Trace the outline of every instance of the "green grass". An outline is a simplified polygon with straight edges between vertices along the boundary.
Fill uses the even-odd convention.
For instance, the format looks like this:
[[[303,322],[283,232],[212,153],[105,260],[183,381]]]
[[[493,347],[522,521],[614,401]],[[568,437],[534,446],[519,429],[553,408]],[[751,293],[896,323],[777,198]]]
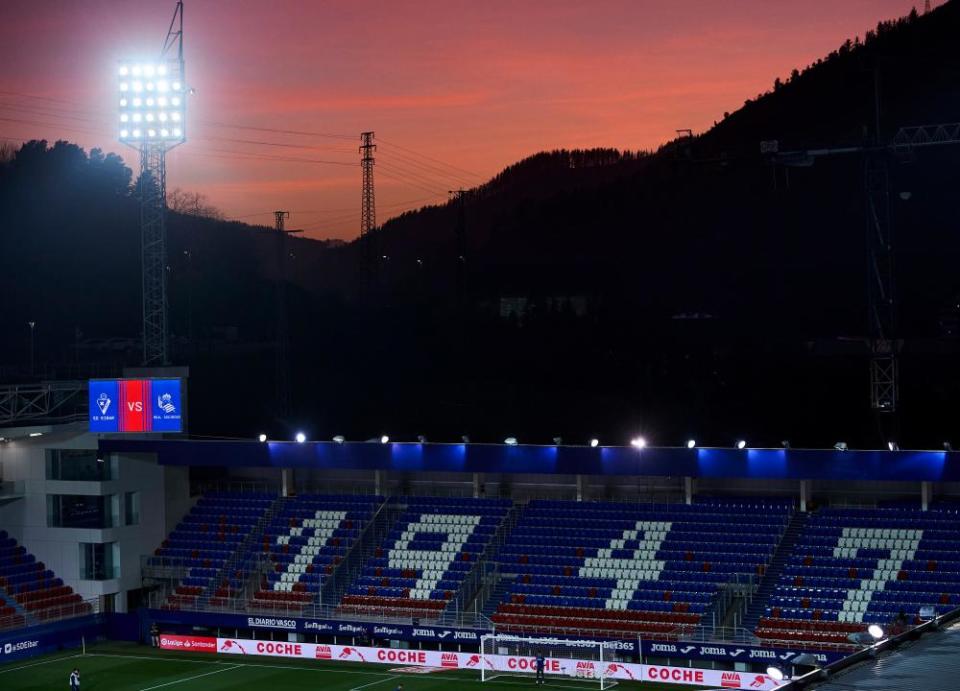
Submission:
[[[0,688],[4,691],[47,691],[51,689],[69,690],[68,675],[75,666],[81,670],[81,691],[283,691],[287,690],[332,691],[391,691],[402,682],[405,691],[443,691],[470,688],[485,690],[535,687],[533,680],[507,677],[481,685],[478,672],[460,671],[445,671],[428,674],[412,674],[393,671],[404,666],[370,665],[292,660],[262,657],[231,658],[162,651],[132,644],[107,643],[89,647],[85,655],[76,650],[0,665]],[[619,682],[615,689],[654,691],[695,691],[695,687],[648,683]],[[599,688],[599,683],[556,679],[539,688],[584,690]]]

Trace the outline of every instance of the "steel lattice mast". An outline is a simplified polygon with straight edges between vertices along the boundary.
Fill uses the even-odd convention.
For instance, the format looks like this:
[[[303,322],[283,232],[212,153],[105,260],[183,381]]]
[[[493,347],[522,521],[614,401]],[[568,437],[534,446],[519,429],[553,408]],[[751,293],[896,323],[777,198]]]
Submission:
[[[157,63],[125,62],[120,66],[120,138],[122,142],[139,149],[140,173],[137,191],[140,203],[142,296],[143,366],[169,365],[166,230],[166,152],[184,141],[186,91],[183,52],[184,1],[179,0],[176,5]]]

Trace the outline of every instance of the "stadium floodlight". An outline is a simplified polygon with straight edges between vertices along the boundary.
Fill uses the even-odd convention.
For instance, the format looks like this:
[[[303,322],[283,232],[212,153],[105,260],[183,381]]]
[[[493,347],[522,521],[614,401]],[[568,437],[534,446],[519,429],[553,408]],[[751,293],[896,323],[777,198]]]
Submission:
[[[509,446],[515,446],[519,443],[516,437],[506,437],[503,443]]]
[[[638,449],[642,449],[646,447],[647,443],[644,437],[640,436],[631,439],[630,445]]]
[[[591,448],[595,448],[600,445],[599,444],[599,440],[597,438],[593,438],[589,440],[589,445]]]
[[[96,462],[99,464],[103,464],[105,461],[105,459],[101,456],[98,455],[96,459]],[[1,438],[0,438],[1,441],[3,439]]]
[[[884,636],[884,631],[881,626],[876,624],[872,624],[868,627],[867,631],[871,637],[875,640],[881,640]]]
[[[379,439],[379,440],[381,444],[385,444],[389,443],[390,439],[389,435],[383,434]]]
[[[44,434],[41,432],[32,432],[27,435],[32,438],[43,436],[42,435]]]
[[[557,436],[552,438],[552,440],[555,446],[558,446],[563,444],[563,440],[561,436]]]
[[[137,109],[144,122],[156,121],[181,123],[185,121],[185,101],[179,94],[182,90],[183,63],[175,58],[158,63],[122,62],[118,68],[120,97],[119,102],[119,122],[124,123],[134,119],[132,109]],[[122,142],[138,148],[149,142],[169,149],[185,141],[183,127],[157,132],[151,137],[146,129],[137,134],[126,128],[120,128],[120,138]],[[126,98],[131,91],[135,98]],[[173,92],[179,95],[169,97]]]
[[[301,444],[305,442],[306,440],[306,435],[302,432],[297,432],[295,438],[296,442]]]
[[[260,433],[258,436],[258,442],[263,443],[267,441],[267,435],[264,433]]]
[[[686,445],[688,449],[692,449],[696,447],[696,440],[694,439],[689,439],[686,444]]]
[[[740,450],[742,450],[746,448],[747,444],[746,440],[741,440],[736,441],[736,448]]]
[[[789,440],[785,440],[781,441],[781,444],[784,449],[789,449],[791,448],[791,444]]]
[[[837,442],[834,446],[834,449],[838,451],[846,451],[848,450],[848,446],[846,442],[845,442],[839,441],[841,442]]]
[[[889,441],[887,445],[890,452],[891,451],[899,451],[899,446],[897,442],[893,441]]]
[[[776,681],[780,681],[784,679],[784,674],[782,670],[778,667],[772,665],[767,668],[766,673],[767,675]]]
[[[418,435],[417,437],[418,443],[423,444],[428,442],[427,437],[424,435]]]
[[[332,441],[338,444],[343,444],[345,441],[345,437],[342,435],[337,435],[332,438]]]

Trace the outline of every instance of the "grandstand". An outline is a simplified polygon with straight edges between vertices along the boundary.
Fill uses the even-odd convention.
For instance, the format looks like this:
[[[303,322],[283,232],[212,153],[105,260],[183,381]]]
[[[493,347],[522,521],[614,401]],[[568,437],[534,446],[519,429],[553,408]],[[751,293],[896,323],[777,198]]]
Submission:
[[[627,475],[637,450],[600,449],[602,464],[591,466],[586,448],[508,447],[481,446],[472,467],[515,467],[485,482],[478,472],[446,473],[443,484],[432,484],[437,460],[470,468],[468,445],[300,444],[217,443],[116,439],[98,441],[105,456],[102,502],[74,501],[62,493],[75,490],[58,476],[25,481],[21,494],[0,507],[8,531],[0,534],[0,622],[19,636],[45,624],[75,636],[103,636],[109,621],[140,641],[154,622],[171,644],[246,647],[261,641],[310,644],[311,655],[334,649],[358,662],[380,650],[402,650],[398,661],[416,660],[415,650],[468,655],[444,657],[448,665],[471,665],[485,632],[559,641],[607,641],[610,669],[630,671],[629,664],[661,665],[659,674],[682,680],[690,669],[727,671],[717,685],[759,683],[770,660],[789,660],[806,650],[822,664],[833,664],[864,648],[869,624],[879,624],[888,635],[909,632],[931,618],[960,610],[960,564],[953,487],[943,482],[936,502],[933,485],[921,480],[921,502],[910,499],[910,484],[891,479],[870,497],[847,492],[843,464],[854,455],[819,452],[817,463],[789,471],[825,478],[814,506],[807,484],[776,480],[750,478],[752,471],[779,472],[787,452],[645,449],[651,472],[700,471],[699,489],[685,477]],[[71,520],[121,556],[92,582],[75,556],[79,539]],[[6,454],[4,470],[29,472],[30,455]],[[48,513],[49,495],[62,507],[78,506],[83,515]],[[597,480],[555,472],[572,467],[588,469]],[[69,456],[63,454],[47,471],[65,474]],[[64,525],[35,529],[25,523],[45,518]],[[797,452],[798,463],[813,463],[809,452]]]

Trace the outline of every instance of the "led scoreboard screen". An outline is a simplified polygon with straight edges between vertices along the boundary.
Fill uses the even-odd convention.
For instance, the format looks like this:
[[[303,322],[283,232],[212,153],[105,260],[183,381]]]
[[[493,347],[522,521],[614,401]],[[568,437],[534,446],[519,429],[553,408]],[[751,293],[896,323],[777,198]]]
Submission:
[[[182,379],[141,379],[89,380],[89,428],[91,432],[136,433],[153,432],[183,432],[183,420]]]

